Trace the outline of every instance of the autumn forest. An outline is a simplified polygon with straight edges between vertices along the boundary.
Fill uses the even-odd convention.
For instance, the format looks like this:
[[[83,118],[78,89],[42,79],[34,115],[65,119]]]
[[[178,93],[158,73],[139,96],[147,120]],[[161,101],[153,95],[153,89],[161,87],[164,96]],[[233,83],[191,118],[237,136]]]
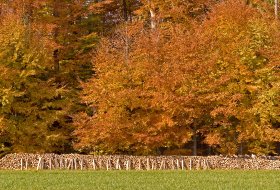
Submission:
[[[278,1],[270,0],[0,0],[0,154],[15,153],[61,153],[149,155],[225,155],[242,154],[274,155],[280,152],[280,14],[278,19]]]

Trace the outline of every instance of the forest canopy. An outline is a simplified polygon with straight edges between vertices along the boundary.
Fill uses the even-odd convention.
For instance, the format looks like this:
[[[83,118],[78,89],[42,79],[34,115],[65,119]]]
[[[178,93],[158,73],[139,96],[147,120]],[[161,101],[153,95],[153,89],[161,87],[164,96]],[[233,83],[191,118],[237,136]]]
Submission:
[[[144,155],[179,154],[187,155],[232,154],[280,154],[280,149],[280,38],[278,12],[278,6],[274,1],[264,0],[103,0],[42,0],[38,1],[26,0],[0,1],[0,153],[5,154],[9,152],[57,153],[118,154]]]

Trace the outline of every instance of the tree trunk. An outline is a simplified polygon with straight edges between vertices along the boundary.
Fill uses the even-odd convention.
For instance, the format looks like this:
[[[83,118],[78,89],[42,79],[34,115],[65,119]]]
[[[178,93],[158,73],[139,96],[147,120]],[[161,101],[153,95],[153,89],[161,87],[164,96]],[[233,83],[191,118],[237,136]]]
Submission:
[[[193,144],[193,148],[192,152],[193,156],[197,156],[197,130],[195,126],[193,129],[193,138],[192,136]]]
[[[128,20],[128,9],[126,0],[123,0],[123,14],[125,22],[129,21]]]
[[[149,0],[149,7],[150,19],[151,29],[155,29],[156,27],[156,14],[153,8],[151,1]]]
[[[239,155],[243,155],[243,143],[241,141],[239,148]]]
[[[30,1],[26,2],[24,2],[23,7],[23,23],[25,27],[25,43],[28,48],[30,44],[31,34],[31,30],[32,14],[33,14],[32,11],[32,2]]]
[[[54,69],[55,73],[58,73],[60,68],[59,63],[59,50],[58,48],[53,51],[53,59]],[[58,19],[59,17],[59,0],[55,0],[53,6],[53,15],[55,19]],[[56,41],[58,37],[58,27],[57,25],[54,29],[53,36],[54,34],[54,40]]]
[[[275,4],[275,16],[276,20],[278,17],[278,4],[279,4],[278,0],[274,0]]]
[[[123,0],[123,15],[125,23],[125,43],[124,58],[126,64],[128,64],[128,60],[129,48],[128,30],[128,26],[127,26],[129,18],[128,15],[128,9],[126,0]]]
[[[151,23],[151,28],[154,29],[156,28],[156,22],[155,13],[153,9],[150,9]]]
[[[60,69],[59,66],[60,68],[59,63],[59,50],[57,49],[56,48],[53,52],[53,58],[54,66],[54,70],[57,74],[58,73]]]

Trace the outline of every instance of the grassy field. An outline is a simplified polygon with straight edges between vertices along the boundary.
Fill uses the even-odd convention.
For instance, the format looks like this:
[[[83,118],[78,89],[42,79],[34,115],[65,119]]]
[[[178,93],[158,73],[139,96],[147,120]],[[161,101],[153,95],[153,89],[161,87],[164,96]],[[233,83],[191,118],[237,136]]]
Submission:
[[[273,189],[280,189],[280,171],[244,171],[236,170],[234,171],[128,171],[130,172],[122,171],[37,171],[0,171],[0,189],[7,190],[11,189],[18,190],[24,189],[41,190],[75,190],[80,189],[85,190],[89,189],[94,190],[131,190],[135,189],[148,190],[156,190],[161,189],[165,190],[174,189],[176,190],[189,189],[195,190],[200,189],[247,189],[258,189],[262,190]]]

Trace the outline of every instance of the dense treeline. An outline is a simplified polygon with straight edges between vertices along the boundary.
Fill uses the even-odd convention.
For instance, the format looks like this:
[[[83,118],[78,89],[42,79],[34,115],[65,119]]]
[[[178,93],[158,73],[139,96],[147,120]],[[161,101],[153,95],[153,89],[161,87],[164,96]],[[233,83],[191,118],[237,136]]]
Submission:
[[[102,154],[134,154],[138,155],[157,154],[260,154],[276,154],[280,152],[280,80],[279,76],[280,40],[278,10],[273,1],[253,0],[185,0],[102,0],[42,0],[38,1],[26,0],[1,0],[0,5],[0,127],[0,149],[1,153],[14,152],[50,152],[61,153],[74,152]]]

